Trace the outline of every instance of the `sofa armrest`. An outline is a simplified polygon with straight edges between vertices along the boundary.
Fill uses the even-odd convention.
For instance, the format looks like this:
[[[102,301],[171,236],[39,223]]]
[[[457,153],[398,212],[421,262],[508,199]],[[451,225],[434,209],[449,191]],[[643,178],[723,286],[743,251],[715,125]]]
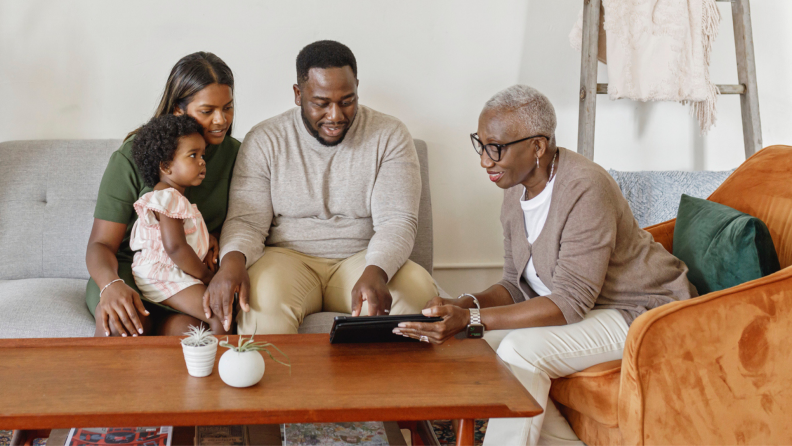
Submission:
[[[779,272],[735,287],[692,299],[668,304],[647,312],[635,320],[630,329],[624,351],[619,398],[619,425],[626,444],[787,444],[792,434],[792,363],[792,266]]]
[[[669,253],[673,253],[673,238],[676,218],[665,222],[663,222],[643,228],[651,234],[656,242],[661,244]]]

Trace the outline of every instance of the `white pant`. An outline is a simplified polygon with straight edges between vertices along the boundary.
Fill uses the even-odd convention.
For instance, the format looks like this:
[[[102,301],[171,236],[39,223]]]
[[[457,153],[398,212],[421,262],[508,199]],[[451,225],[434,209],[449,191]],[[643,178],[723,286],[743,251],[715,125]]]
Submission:
[[[538,403],[545,409],[544,414],[531,418],[510,418],[490,419],[484,440],[484,446],[555,444],[583,445],[554,404],[547,404],[552,379],[569,375],[597,364],[621,358],[629,327],[618,310],[591,310],[582,321],[570,325],[509,330],[486,331],[484,338]]]

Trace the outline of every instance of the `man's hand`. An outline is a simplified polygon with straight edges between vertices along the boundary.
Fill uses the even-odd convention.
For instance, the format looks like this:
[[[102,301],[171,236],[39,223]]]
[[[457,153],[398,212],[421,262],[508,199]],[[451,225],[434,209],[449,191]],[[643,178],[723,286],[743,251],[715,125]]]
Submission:
[[[246,261],[244,256],[241,252],[233,251],[224,256],[220,269],[211,281],[203,297],[203,307],[207,318],[211,318],[213,313],[223,320],[223,325],[226,330],[230,330],[233,313],[234,294],[238,293],[241,309],[246,312],[250,311],[249,303],[250,281],[245,265]]]
[[[373,265],[368,265],[365,269],[362,275],[353,288],[351,294],[351,300],[352,316],[356,317],[360,315],[362,307],[363,301],[368,302],[369,316],[380,315],[387,315],[390,311],[392,304],[392,297],[387,286],[388,275],[380,268]]]

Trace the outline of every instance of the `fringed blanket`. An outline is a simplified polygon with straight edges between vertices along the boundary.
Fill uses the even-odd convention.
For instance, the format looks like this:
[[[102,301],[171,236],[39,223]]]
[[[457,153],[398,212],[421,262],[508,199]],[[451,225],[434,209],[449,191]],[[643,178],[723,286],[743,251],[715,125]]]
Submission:
[[[691,105],[691,112],[698,120],[702,133],[706,133],[716,122],[716,103],[718,90],[710,80],[709,71],[711,48],[719,30],[720,14],[715,0],[602,0],[604,11],[604,28],[607,38],[608,92],[612,100],[623,98],[641,101],[676,101]],[[580,49],[582,42],[582,12],[570,35],[570,41],[573,47]]]

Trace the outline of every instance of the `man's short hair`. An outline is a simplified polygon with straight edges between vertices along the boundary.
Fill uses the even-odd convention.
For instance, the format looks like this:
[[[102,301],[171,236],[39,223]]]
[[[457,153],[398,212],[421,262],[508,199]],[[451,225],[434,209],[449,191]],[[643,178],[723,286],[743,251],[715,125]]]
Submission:
[[[329,68],[350,66],[356,79],[357,77],[357,68],[355,56],[348,47],[338,42],[330,40],[322,40],[310,44],[306,46],[301,50],[296,59],[297,75],[297,80],[300,85],[307,81],[309,76],[309,72],[311,68]]]
[[[515,124],[522,126],[526,131],[532,134],[540,134],[548,137],[552,143],[557,123],[554,108],[548,98],[536,89],[525,85],[514,85],[499,92],[485,103],[484,110],[492,109],[511,113],[516,121]]]

